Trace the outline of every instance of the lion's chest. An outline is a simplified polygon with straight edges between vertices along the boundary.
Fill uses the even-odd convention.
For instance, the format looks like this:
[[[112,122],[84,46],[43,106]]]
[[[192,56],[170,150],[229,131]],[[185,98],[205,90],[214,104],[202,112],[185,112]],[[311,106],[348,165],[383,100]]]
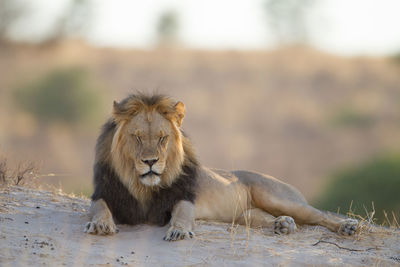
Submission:
[[[144,223],[148,223],[162,226],[166,224],[170,221],[173,208],[181,200],[186,200],[193,203],[195,199],[195,192],[194,190],[196,182],[196,168],[184,166],[183,169],[184,173],[178,177],[174,183],[169,188],[162,188],[157,191],[153,192],[144,205],[138,201],[121,181],[120,178],[110,166],[98,164],[95,169],[95,180],[96,184],[95,191],[92,197],[93,200],[104,199],[112,214],[118,223],[134,225]]]
[[[168,199],[166,195],[160,194],[155,194],[153,198],[146,203],[142,204],[135,198],[130,194],[125,197],[130,198],[129,203],[124,209],[118,204],[111,208],[112,213],[116,220],[120,223],[133,225],[145,223],[162,226],[166,225],[170,221],[172,212],[174,205],[179,201],[176,199]]]
[[[114,198],[109,201],[106,201],[110,208],[113,215],[118,222],[121,223],[133,225],[137,224],[146,223],[163,226],[167,224],[170,220],[172,211],[175,205],[181,200],[193,201],[194,197],[194,193],[189,190],[185,190],[178,182],[169,188],[161,189],[157,192],[153,192],[152,196],[145,203],[141,203],[127,190],[125,186],[119,190],[119,194],[116,194]],[[121,203],[125,203],[122,206]]]

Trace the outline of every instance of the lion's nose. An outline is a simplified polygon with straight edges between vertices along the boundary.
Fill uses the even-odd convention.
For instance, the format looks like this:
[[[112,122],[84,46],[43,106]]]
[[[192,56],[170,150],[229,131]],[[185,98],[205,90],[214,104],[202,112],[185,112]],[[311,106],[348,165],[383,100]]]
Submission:
[[[142,158],[142,162],[143,162],[151,167],[160,159],[157,158],[153,158],[155,159],[146,160],[148,159],[144,160]]]

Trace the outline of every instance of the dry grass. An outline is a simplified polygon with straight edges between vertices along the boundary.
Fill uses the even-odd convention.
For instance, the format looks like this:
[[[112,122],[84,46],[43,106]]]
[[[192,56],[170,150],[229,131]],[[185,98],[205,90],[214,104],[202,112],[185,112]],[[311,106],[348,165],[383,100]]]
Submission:
[[[374,201],[371,204],[371,210],[369,210],[364,206],[365,215],[355,214],[352,209],[352,205],[350,205],[347,215],[348,217],[353,218],[359,220],[359,225],[358,229],[355,234],[355,240],[360,240],[367,236],[373,236],[383,238],[394,233],[399,234],[400,226],[393,211],[391,214],[392,218],[385,212],[385,220],[382,224],[378,225],[376,223],[377,219],[374,217],[376,213],[374,205]]]
[[[350,251],[359,252],[374,250],[380,250],[379,245],[372,246],[368,246],[368,241],[372,244],[378,244],[376,240],[383,240],[387,237],[394,235],[400,235],[400,226],[393,211],[390,215],[385,212],[385,220],[381,225],[376,224],[377,219],[374,217],[376,213],[373,201],[371,205],[371,210],[369,210],[364,205],[365,214],[363,215],[354,213],[351,203],[347,213],[347,217],[359,220],[359,226],[354,236],[355,237],[347,237],[339,236],[335,233],[331,232],[328,234],[320,234],[320,228],[309,229],[309,226],[305,226],[299,227],[296,233],[287,236],[292,240],[302,239],[306,237],[312,240],[320,235],[320,239],[312,245],[315,246],[321,243],[325,243],[330,244],[342,249]],[[260,235],[265,235],[269,230],[273,236],[273,228],[254,228],[250,226],[250,212],[244,212],[245,221],[245,225],[240,225],[233,220],[227,230],[230,235],[231,248],[235,251],[235,243],[242,241],[246,241],[246,249],[248,243],[251,239],[251,234]],[[353,240],[353,244],[357,246],[351,248],[340,246],[341,241],[349,239],[349,238]],[[213,234],[208,232],[209,238],[213,238]],[[243,232],[247,233],[244,240]],[[343,217],[338,211],[338,216]],[[282,236],[283,241],[286,237],[286,236]]]

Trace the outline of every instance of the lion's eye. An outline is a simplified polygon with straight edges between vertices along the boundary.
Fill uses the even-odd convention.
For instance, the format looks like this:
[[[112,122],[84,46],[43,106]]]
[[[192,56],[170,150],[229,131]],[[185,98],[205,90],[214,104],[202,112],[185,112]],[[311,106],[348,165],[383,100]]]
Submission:
[[[162,137],[160,137],[159,142],[159,143],[163,143],[168,139],[168,135]]]
[[[131,135],[136,138],[137,141],[140,145],[142,142],[141,137],[137,135],[133,134]]]

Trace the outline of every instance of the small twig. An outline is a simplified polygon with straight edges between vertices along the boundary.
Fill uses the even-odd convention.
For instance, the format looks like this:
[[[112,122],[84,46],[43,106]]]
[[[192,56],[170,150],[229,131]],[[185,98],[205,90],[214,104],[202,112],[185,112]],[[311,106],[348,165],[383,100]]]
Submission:
[[[363,249],[355,249],[343,247],[333,242],[322,240],[317,241],[314,245],[313,243],[312,246],[315,246],[319,244],[320,243],[325,243],[334,245],[340,249],[342,249],[350,251],[360,252],[374,250],[376,250],[380,249],[378,247]]]
[[[15,185],[19,185],[20,182],[24,179],[26,175],[31,174],[35,171],[36,168],[34,163],[33,162],[27,163],[23,164],[25,163],[20,162],[17,166],[16,170],[14,175],[15,179],[14,181]]]

